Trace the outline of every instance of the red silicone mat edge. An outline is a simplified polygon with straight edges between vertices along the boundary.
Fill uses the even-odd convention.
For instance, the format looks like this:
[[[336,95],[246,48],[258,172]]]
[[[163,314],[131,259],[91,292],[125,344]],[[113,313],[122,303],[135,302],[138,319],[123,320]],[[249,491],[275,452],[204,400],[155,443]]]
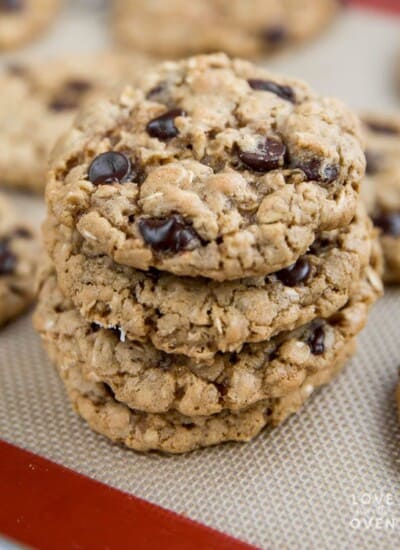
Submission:
[[[400,0],[349,0],[348,2],[350,5],[359,6],[363,8],[368,8],[375,9],[381,11],[387,11],[391,12],[400,13]]]
[[[87,550],[135,548],[139,550],[157,550],[161,548],[177,550],[255,550],[253,547],[198,523],[185,517],[113,488],[8,443],[0,440],[0,532],[7,537],[42,550],[69,550],[73,548]]]

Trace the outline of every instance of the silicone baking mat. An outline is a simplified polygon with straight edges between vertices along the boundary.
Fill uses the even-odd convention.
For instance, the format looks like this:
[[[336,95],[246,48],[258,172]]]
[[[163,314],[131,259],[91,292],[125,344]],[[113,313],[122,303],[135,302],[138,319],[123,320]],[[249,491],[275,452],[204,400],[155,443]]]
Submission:
[[[33,332],[29,314],[0,332],[0,439],[0,531],[6,536],[38,548],[167,548],[232,549],[246,546],[204,526],[208,526],[255,546],[268,549],[327,548],[399,548],[400,536],[400,432],[394,397],[400,354],[400,290],[391,289],[375,308],[360,341],[358,354],[335,382],[312,397],[301,413],[273,432],[266,432],[249,445],[229,444],[177,457],[138,454],[114,445],[94,433],[71,412],[62,387]],[[357,109],[384,110],[400,108],[393,81],[396,56],[400,49],[400,18],[394,14],[400,3],[387,0],[374,4],[393,12],[353,6],[322,37],[298,51],[282,55],[267,64],[272,68],[306,78],[322,92],[340,96]],[[97,50],[108,41],[103,11],[91,11],[81,3],[67,8],[59,25],[47,39],[29,50],[29,55],[40,56],[68,50]],[[12,198],[23,214],[38,223],[43,213],[42,200],[13,193]],[[80,472],[82,477],[55,464]],[[18,450],[15,445],[33,453]]]

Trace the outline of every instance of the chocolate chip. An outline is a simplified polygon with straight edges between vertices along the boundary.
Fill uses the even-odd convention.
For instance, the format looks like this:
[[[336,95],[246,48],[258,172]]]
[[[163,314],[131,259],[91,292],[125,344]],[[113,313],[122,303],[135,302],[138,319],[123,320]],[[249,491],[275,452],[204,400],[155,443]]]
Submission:
[[[229,356],[229,363],[232,365],[236,364],[238,361],[239,360],[238,355],[236,352],[231,352]]]
[[[383,212],[373,217],[373,221],[376,226],[381,229],[384,234],[396,237],[400,236],[400,212]]]
[[[272,27],[269,27],[263,30],[261,35],[264,42],[271,46],[279,45],[286,41],[288,37],[288,33],[286,29],[282,26],[276,26]]]
[[[146,97],[148,100],[152,100],[157,98],[164,92],[166,88],[166,84],[165,82],[161,82],[161,83],[155,86],[147,92]]]
[[[267,91],[273,93],[283,99],[294,103],[296,99],[294,91],[290,86],[281,85],[272,81],[257,79],[249,79],[248,82],[251,88],[255,90],[263,91]]]
[[[266,172],[277,168],[282,165],[283,167],[286,150],[286,146],[276,139],[270,138],[266,138],[263,144],[258,148],[257,152],[239,151],[239,158],[245,166],[256,172]]]
[[[147,125],[146,130],[148,134],[152,137],[157,138],[161,140],[167,140],[173,138],[177,136],[179,132],[175,125],[175,118],[185,116],[185,112],[181,109],[177,108],[171,110],[156,118],[150,121]]]
[[[22,227],[18,228],[16,228],[13,233],[14,236],[18,238],[27,239],[32,239],[33,237],[32,232],[26,228]]]
[[[91,331],[94,332],[94,333],[99,331],[101,327],[98,323],[94,322],[93,321],[90,325]]]
[[[86,80],[82,79],[72,79],[68,81],[67,81],[64,86],[65,90],[68,91],[78,94],[82,94],[87,92],[92,88],[92,84]]]
[[[0,11],[7,12],[12,12],[24,10],[25,4],[24,0],[0,0]]]
[[[195,429],[196,428],[196,424],[192,422],[184,424],[183,423],[184,428],[189,431],[191,431]]]
[[[312,354],[317,355],[322,355],[325,351],[325,334],[324,325],[322,321],[317,321],[310,327],[311,333],[307,341],[307,343],[311,350]]]
[[[372,131],[376,133],[391,135],[395,135],[400,134],[400,132],[399,128],[389,123],[383,123],[376,121],[364,121],[367,127]]]
[[[317,181],[323,183],[332,183],[338,177],[339,173],[339,167],[335,165],[326,165],[323,167],[320,159],[315,158],[315,159],[308,160],[295,164],[295,168],[302,170],[306,176],[308,181]]]
[[[227,395],[228,391],[228,387],[226,383],[224,382],[220,382],[222,383],[215,382],[214,384],[219,394],[223,397]]]
[[[0,275],[9,275],[13,273],[15,269],[17,262],[17,258],[9,248],[7,239],[0,241]]]
[[[380,169],[380,167],[381,155],[370,151],[366,151],[365,155],[366,157],[366,174],[369,175],[374,175],[378,173]]]
[[[301,258],[295,263],[287,268],[280,271],[276,273],[277,278],[285,285],[291,287],[295,286],[298,284],[307,280],[311,272],[311,265],[306,257]]]
[[[173,214],[167,218],[144,218],[139,221],[139,230],[145,242],[151,246],[154,251],[161,252],[176,252],[193,249],[200,246],[201,242],[200,238],[191,225],[186,222],[180,214]]]
[[[75,98],[65,97],[57,97],[52,100],[48,105],[51,110],[57,112],[67,111],[77,109],[79,106],[79,101]]]
[[[94,185],[104,184],[120,183],[125,181],[131,173],[131,162],[124,154],[114,151],[109,151],[111,152],[102,153],[94,159],[90,165],[88,173],[88,178]]]

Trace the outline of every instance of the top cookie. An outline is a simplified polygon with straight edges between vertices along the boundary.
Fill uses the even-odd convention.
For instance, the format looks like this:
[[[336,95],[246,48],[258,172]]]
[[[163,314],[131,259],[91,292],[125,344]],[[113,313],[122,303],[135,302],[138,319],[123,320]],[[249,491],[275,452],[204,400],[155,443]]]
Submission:
[[[0,103],[0,184],[10,187],[17,187],[43,192],[49,153],[55,142],[70,126],[79,108],[84,104],[111,90],[121,82],[134,82],[135,77],[148,61],[140,56],[130,56],[129,60],[123,56],[105,55],[60,58],[49,61],[20,65],[10,65],[0,77],[1,96]]]
[[[118,263],[144,270],[153,267],[179,275],[200,276],[221,280],[268,274],[292,264],[304,253],[320,231],[334,229],[350,222],[355,213],[360,181],[364,173],[365,160],[361,145],[358,119],[338,101],[319,97],[304,84],[272,74],[249,63],[217,54],[164,64],[142,76],[138,89],[128,88],[116,99],[101,102],[86,109],[54,151],[47,191],[48,209],[62,224],[76,228],[98,253],[108,254]]]
[[[30,40],[35,36],[52,21],[59,6],[59,0],[0,0],[0,50],[12,48],[20,45]]]
[[[375,224],[381,230],[381,242],[384,254],[385,265],[384,274],[384,280],[389,283],[400,282],[400,115],[387,115],[371,114],[364,117],[364,126],[367,144],[367,173],[362,188],[362,195]]]
[[[140,0],[115,0],[114,5],[114,34],[117,41],[127,46],[163,57],[181,57],[187,55],[217,51],[224,51],[233,56],[250,57],[264,55],[294,44],[309,38],[321,31],[337,12],[341,4],[340,0],[206,0],[190,2],[186,0],[177,0],[144,2]],[[157,34],[153,32],[156,24]]]

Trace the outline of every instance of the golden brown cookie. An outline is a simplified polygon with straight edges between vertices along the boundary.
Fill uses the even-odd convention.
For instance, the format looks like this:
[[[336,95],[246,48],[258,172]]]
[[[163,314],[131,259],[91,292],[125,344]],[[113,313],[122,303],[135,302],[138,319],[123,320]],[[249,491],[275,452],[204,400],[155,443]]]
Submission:
[[[338,0],[205,0],[188,2],[187,0],[155,0],[144,2],[140,0],[114,0],[114,38],[122,45],[147,52],[160,57],[175,58],[193,54],[226,51],[229,55],[245,57],[264,56],[309,39],[323,30],[338,12],[342,3]]]
[[[10,65],[0,76],[1,97],[0,102],[0,185],[43,192],[48,164],[48,156],[57,139],[68,129],[81,106],[87,102],[91,102],[105,93],[111,93],[121,81],[134,82],[136,71],[140,73],[147,61],[139,56],[130,56],[129,61],[124,57],[105,55],[61,58],[50,61],[23,65]]]
[[[60,223],[79,232],[97,254],[106,254],[117,263],[143,270],[154,268],[183,276],[202,276],[221,281],[268,274],[290,266],[306,251],[321,231],[335,229],[350,222],[356,212],[359,188],[365,165],[358,119],[338,101],[319,97],[304,84],[272,74],[245,61],[231,60],[223,54],[166,63],[146,73],[136,88],[126,88],[117,99],[103,101],[81,112],[73,128],[59,143],[53,154],[47,189],[47,201],[50,214]]]

